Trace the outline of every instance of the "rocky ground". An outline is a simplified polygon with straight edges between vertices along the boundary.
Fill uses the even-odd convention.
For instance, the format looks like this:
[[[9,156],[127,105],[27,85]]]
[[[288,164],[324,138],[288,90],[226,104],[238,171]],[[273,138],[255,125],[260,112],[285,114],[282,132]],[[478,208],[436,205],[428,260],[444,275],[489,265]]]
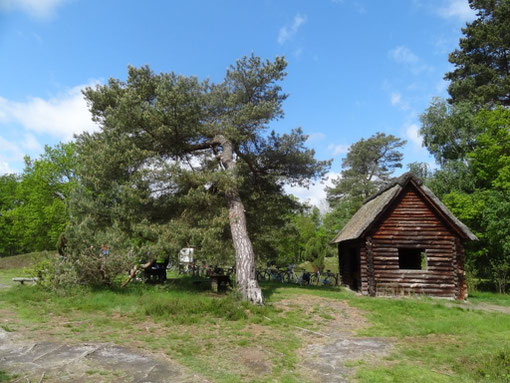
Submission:
[[[180,365],[165,358],[106,343],[83,343],[69,344],[49,341],[29,342],[10,332],[0,329],[0,365],[2,369],[20,373],[20,382],[36,382],[40,381],[49,382],[127,382],[162,383],[171,382],[180,383],[209,382],[205,379],[190,373]]]

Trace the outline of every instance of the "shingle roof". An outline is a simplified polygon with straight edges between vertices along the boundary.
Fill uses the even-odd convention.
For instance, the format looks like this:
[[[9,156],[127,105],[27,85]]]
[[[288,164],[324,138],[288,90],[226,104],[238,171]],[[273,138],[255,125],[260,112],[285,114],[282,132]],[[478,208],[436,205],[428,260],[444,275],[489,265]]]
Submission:
[[[412,181],[432,202],[438,210],[446,216],[450,224],[455,226],[459,231],[465,235],[466,239],[477,240],[477,237],[470,231],[468,227],[455,217],[448,209],[433,193],[430,189],[423,185],[422,181],[414,176],[410,173],[406,173],[387,185],[366,200],[360,208],[331,242],[333,244],[360,238],[367,229],[386,209],[390,204],[399,194],[408,183]]]

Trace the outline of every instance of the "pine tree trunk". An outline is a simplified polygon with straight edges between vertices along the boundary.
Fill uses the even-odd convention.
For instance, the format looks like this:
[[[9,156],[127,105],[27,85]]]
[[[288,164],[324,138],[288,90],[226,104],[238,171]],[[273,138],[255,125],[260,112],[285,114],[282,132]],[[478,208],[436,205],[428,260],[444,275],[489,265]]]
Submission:
[[[232,237],[236,255],[236,277],[237,287],[243,299],[258,305],[263,305],[264,303],[262,292],[256,279],[255,266],[255,258],[252,244],[247,231],[246,222],[245,210],[236,185],[232,185],[226,192],[226,196],[229,212],[229,218]],[[215,140],[220,143],[222,147],[220,159],[224,167],[231,172],[233,177],[236,178],[236,163],[233,156],[233,148],[232,143],[223,136],[218,136]]]
[[[246,226],[246,219],[244,211],[244,206],[239,196],[237,189],[232,189],[225,194],[228,202],[230,224],[233,242],[236,254],[236,276],[237,286],[244,300],[248,300],[255,304],[260,305],[264,304],[262,293],[256,279],[255,266],[255,259],[251,241],[248,234]]]

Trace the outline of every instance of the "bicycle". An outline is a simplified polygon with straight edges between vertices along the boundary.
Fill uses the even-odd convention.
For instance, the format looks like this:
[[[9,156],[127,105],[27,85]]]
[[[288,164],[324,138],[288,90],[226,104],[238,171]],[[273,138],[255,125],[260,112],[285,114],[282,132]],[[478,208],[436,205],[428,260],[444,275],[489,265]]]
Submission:
[[[266,272],[268,276],[268,280],[272,280],[278,282],[283,283],[284,279],[284,276],[282,271],[278,269],[267,269]]]
[[[318,285],[320,281],[321,274],[319,270],[318,270],[311,272],[310,277],[310,285]]]
[[[294,270],[295,266],[296,265],[291,264],[289,265],[288,265],[286,270],[283,273],[283,279],[285,283],[298,283],[298,279],[299,279]]]
[[[257,269],[256,272],[256,277],[257,281],[265,281],[269,279],[269,277],[265,270],[261,269]]]

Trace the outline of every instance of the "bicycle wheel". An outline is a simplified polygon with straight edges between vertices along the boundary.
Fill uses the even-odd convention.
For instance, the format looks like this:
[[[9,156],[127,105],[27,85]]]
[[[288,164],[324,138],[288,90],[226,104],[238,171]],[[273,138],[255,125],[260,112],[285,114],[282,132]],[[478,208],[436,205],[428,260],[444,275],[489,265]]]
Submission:
[[[319,281],[320,281],[319,274],[315,273],[312,273],[310,277],[310,285],[318,285]]]

